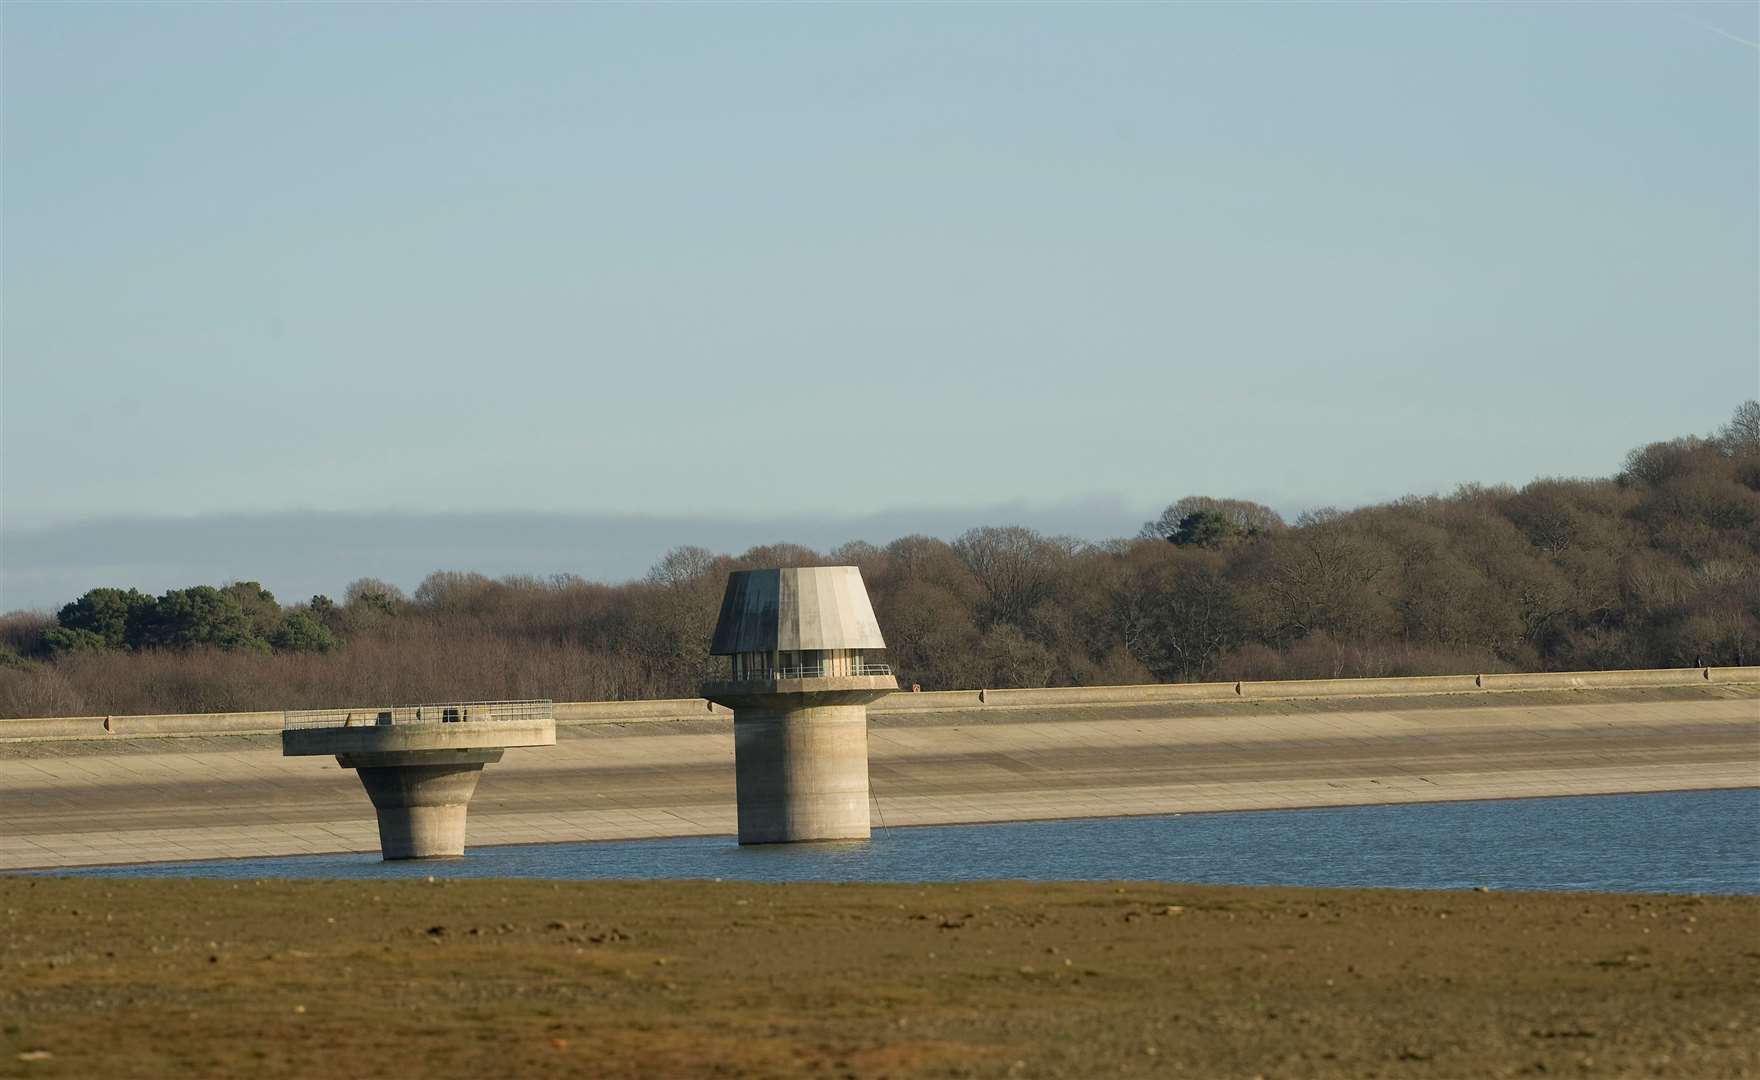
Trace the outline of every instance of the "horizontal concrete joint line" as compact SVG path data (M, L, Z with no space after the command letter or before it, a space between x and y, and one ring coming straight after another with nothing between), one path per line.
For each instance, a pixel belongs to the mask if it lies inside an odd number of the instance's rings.
M1760 666L1583 672L1523 673L1268 682L1162 684L998 690L994 689L919 692L899 691L870 704L870 712L879 715L917 711L985 710L1043 706L1282 700L1337 697L1378 697L1691 686L1760 686ZM283 727L280 711L0 719L0 743L19 742L277 734ZM731 718L731 711L701 698L555 703L554 716L557 724L589 726Z

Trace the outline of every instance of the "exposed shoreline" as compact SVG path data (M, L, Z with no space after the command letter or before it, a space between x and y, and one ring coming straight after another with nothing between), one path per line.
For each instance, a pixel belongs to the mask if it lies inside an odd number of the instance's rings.
M1673 684L1605 686L1298 697L1280 691L1249 699L1228 688L1173 689L1184 695L1228 693L1218 700L1168 700L1169 688L1099 688L997 692L987 703L874 710L868 733L875 827L964 824L1751 787L1760 779L1760 671L1746 683L1689 671L1665 673ZM283 758L275 735L231 733L224 717L218 734L0 743L0 869L30 869L368 851L378 847L374 816L357 780L326 759ZM734 834L731 722L673 701L570 706L596 715L558 723L555 747L512 751L483 778L469 814L472 846Z

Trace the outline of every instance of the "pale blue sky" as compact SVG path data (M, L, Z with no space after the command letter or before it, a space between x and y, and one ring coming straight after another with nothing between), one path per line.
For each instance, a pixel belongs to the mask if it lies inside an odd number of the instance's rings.
M1757 388L1760 33L1755 4L1339 5L8 5L4 9L4 364L0 398L0 513L15 532L96 517L316 510L791 515L1107 500L1140 517L1189 492L1255 497L1287 510L1552 474L1609 474L1636 443L1713 428Z

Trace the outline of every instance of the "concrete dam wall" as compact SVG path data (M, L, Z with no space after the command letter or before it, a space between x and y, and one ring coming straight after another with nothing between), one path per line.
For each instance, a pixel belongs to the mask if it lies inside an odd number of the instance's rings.
M876 826L1760 786L1760 667L1743 668L899 693L869 706L872 817ZM329 760L280 756L281 712L0 720L0 869L376 849L376 825L351 775ZM734 833L733 723L728 711L700 699L556 704L556 746L510 752L480 783L470 824L472 845Z

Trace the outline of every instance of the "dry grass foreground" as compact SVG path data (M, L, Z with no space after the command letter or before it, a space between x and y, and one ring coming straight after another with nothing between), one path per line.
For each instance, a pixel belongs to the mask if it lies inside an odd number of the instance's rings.
M36 1077L238 1076L385 1077L1201 1076L1208 1077L1760 1076L1760 898L1298 890L1122 884L787 885L699 882L242 882L0 878L0 1075Z

